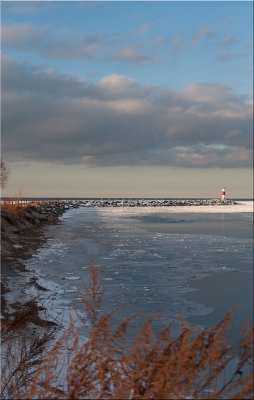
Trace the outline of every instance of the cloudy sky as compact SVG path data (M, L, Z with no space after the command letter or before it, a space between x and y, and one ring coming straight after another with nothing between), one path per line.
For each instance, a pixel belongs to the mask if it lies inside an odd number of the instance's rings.
M2 1L2 156L6 161L10 170L9 185L4 194L10 197L21 192L23 196L90 197L217 197L225 184L229 197L252 197L253 134L252 130L253 110L253 44L252 40L253 22L253 5L251 1L119 2L92 2L80 1L44 2Z

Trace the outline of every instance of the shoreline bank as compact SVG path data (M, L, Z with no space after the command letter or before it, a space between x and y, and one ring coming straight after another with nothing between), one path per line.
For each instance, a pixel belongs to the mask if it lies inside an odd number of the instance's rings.
M41 325L42 322L38 315L40 309L37 305L35 301L25 301L21 298L12 308L11 313L7 308L5 297L6 293L11 294L13 289L8 286L8 276L13 275L22 280L22 274L25 270L24 261L32 257L36 250L44 244L47 239L44 235L44 227L53 224L57 224L61 216L68 210L72 208L76 208L79 206L74 202L68 203L56 201L58 202L42 202L23 204L19 202L12 204L8 202L1 203L1 264L2 268L1 291L1 318L4 322L19 320L21 314L31 313L31 317L29 322L33 322L37 325ZM31 282L31 285L37 286L37 282Z

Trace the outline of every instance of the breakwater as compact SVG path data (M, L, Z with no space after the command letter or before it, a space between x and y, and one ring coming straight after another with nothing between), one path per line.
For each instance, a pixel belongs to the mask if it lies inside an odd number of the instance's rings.
M201 206L208 205L206 206L217 205L233 205L238 204L234 201L230 200L208 199L181 199L177 200L169 199L162 200L154 199L146 200L148 199L142 199L132 200L134 199L118 200L104 199L102 200L87 200L77 201L79 206L90 207L163 207L186 206Z
M65 200L67 199L49 200L6 200L1 202L5 204L25 206L34 206L43 213L50 213L54 210L55 213L61 213L71 208L86 207L141 207L182 206L227 205L234 205L238 204L237 202L229 199L225 200L217 199L85 199L73 199Z

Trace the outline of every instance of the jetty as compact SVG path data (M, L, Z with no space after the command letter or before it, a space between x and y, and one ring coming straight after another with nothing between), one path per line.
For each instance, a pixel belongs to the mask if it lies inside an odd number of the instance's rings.
M237 202L229 199L224 200L220 199L85 199L71 199L67 200L63 199L53 200L39 200L29 199L23 200L7 199L0 202L6 205L6 204L24 206L35 206L43 213L52 212L52 207L56 214L60 214L68 209L82 207L164 207L187 206L209 206L214 205L218 206L229 205L234 205L238 204Z

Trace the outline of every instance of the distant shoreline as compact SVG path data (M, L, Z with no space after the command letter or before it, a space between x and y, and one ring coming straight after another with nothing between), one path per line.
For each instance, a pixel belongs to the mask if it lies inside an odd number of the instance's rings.
M23 197L19 199L22 201L69 201L98 200L116 200L120 201L127 200L137 200L141 201L150 200L166 200L191 201L198 200L202 201L209 200L220 200L219 198L205 197L122 197L117 197ZM234 201L254 201L254 198L234 198L228 197L227 200ZM14 196L4 196L0 198L2 201L9 200L14 200L18 198Z
M189 212L192 210L203 212L253 212L253 201L249 200L242 201L237 201L229 199L222 200L217 198L213 199L77 199L73 200L69 199L56 200L26 199L22 199L15 199L1 200L1 206L4 207L9 205L11 206L24 208L25 207L38 207L44 209L55 207L60 208L65 211L71 208L111 208L132 209L136 208L153 209L167 209L173 212Z

